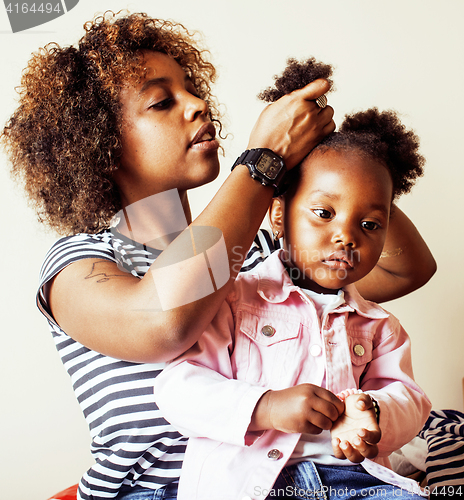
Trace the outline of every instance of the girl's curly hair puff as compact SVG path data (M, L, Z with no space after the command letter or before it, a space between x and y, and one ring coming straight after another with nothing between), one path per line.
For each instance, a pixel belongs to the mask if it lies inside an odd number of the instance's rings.
M336 150L351 150L366 155L382 164L389 170L393 183L393 200L404 194L410 191L417 178L423 175L423 167L426 159L419 153L419 138L413 131L406 128L395 111L380 111L375 107L368 110L346 115L339 131L332 134L325 138L313 151Z
M368 110L346 115L340 129L326 137L309 155L320 154L328 150L349 150L366 155L384 165L390 172L393 182L393 199L410 191L416 179L423 174L425 159L419 152L419 137L412 131L407 129L401 122L396 112L390 110L381 112L376 107ZM289 59L288 64L281 76L275 76L275 88L269 88L257 96L267 102L276 100L284 95L304 86L318 78L326 78L332 75L332 67L311 58L304 62L299 62L294 59ZM287 176L286 183L295 187L302 169L298 167L291 170ZM290 189L287 193L291 195L294 190Z
M281 76L275 75L274 78L275 82L274 87L270 87L261 92L257 97L266 102L274 102L283 96L288 94L295 90L302 88L313 81L320 78L324 78L328 80L332 88L333 83L331 78L333 70L332 66L318 61L313 57L301 62L293 58L287 59L287 65Z
M196 47L193 34L180 24L151 18L142 13L122 16L108 12L83 26L86 32L77 45L62 48L56 44L49 44L33 55L23 73L19 94L19 105L4 129L0 138L10 157L13 177L23 182L27 194L37 211L40 221L44 222L60 233L96 232L107 227L114 214L121 209L120 196L112 175L116 168L121 149L121 109L119 99L120 91L125 83L138 81L144 76L141 50L154 50L171 56L186 72L193 82L200 97L208 103L210 118L221 128L217 106L210 87L216 76L215 68L207 59L207 52Z

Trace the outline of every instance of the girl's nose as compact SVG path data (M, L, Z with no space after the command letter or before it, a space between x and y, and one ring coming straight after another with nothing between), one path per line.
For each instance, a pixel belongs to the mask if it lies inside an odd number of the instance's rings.
M354 248L356 247L356 243L355 230L349 226L343 225L344 226L339 226L337 230L334 234L332 240L334 244L345 247L349 247Z
M199 116L207 114L208 110L208 105L206 101L192 94L188 93L186 97L185 112L184 111L185 117L188 121L192 121L196 120Z

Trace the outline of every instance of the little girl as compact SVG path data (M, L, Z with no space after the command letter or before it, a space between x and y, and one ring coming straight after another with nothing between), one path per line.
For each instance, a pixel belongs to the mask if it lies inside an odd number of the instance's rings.
M203 212L192 221L187 191L212 181L219 173L217 132L222 128L210 87L217 74L205 51L198 48L191 34L181 25L140 14L118 15L107 13L86 24L84 35L75 46L61 47L52 43L33 55L22 76L18 107L0 136L11 158L13 174L21 180L42 221L64 236L50 250L43 265L37 301L50 326L58 350L90 429L95 462L80 480L78 499L123 498L175 499L186 440L163 417L156 404L152 384L167 362L191 348L217 313L269 207L274 189L252 179L246 165L238 165ZM318 142L335 128L331 107L320 108L315 101L330 88L327 80L320 79L266 107L249 138L248 148L267 148L282 159L287 171L296 165ZM156 227L171 226L173 215L165 205L162 214L144 201L169 193L175 193L185 225L218 228L230 258L230 282L201 298L163 309L160 298L188 295L199 286L194 267L177 279L162 272L177 256L185 241L191 246L189 229L173 241L153 242ZM386 263L373 278L384 299L403 294L423 284L435 271L433 258L417 232L393 231L393 242L410 233L408 251ZM132 216L115 227L109 227L116 213L137 213L137 231ZM424 267L415 265L418 260L433 265Z
M288 192L272 201L270 219L275 236L283 240L283 247L252 271L240 275L217 316L194 347L174 362L154 381L158 405L168 420L189 438L179 489L178 500L227 500L275 498L345 498L375 496L395 498L403 493L410 498L422 494L416 483L396 475L389 468L388 455L413 438L423 426L432 405L413 379L409 337L396 319L381 307L362 298L353 284L371 272L382 252L395 198L410 189L423 164L415 134L406 130L394 113L372 109L346 117L340 131L327 137L304 159Z

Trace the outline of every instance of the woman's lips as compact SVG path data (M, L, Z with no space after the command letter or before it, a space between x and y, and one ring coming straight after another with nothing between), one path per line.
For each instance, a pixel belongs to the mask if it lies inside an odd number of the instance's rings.
M203 125L197 132L190 144L190 148L196 150L216 150L219 148L219 144L215 137L216 131L214 125L210 122Z

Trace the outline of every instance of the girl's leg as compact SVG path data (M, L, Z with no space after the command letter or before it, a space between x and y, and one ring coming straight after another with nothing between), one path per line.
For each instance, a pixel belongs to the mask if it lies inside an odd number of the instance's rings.
M136 486L137 487L123 487L118 495L115 500L177 500L178 482L172 483L164 487L154 490Z
M386 483L376 478L365 471L363 467L354 465L341 467L333 466L316 465L309 461L300 463L283 469L267 499L271 500L275 498L301 500L375 500L392 499L424 500L424 497L413 494L408 491Z
M315 466L312 462L308 461L289 466L284 468L278 477L271 492L266 499L271 500L275 498L301 500L329 500L325 494L323 485L321 482Z
M424 500L424 497L413 494L406 490L384 482L371 475L360 466L349 466L343 467L321 465L317 464L316 467L325 492L328 500L344 500L355 499L370 500L397 499Z

